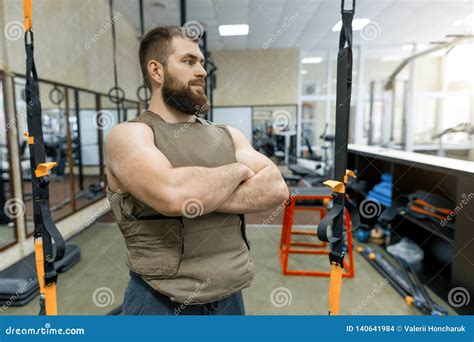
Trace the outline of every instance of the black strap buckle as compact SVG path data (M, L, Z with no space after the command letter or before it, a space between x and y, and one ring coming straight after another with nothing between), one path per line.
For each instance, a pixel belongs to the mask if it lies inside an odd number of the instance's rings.
M341 252L331 251L329 255L329 259L331 264L335 263L336 264L342 267L343 267L344 253L345 252Z
M34 39L33 32L32 30L27 30L24 35L25 45L31 45L33 43Z
M53 271L47 272L45 273L44 278L44 283L45 285L49 285L55 283L57 283L58 275L58 274L54 269Z
M341 5L341 13L354 13L356 4L356 0L352 0L352 7L351 9L347 9L343 8L346 6L344 6L345 4L345 0L342 0Z

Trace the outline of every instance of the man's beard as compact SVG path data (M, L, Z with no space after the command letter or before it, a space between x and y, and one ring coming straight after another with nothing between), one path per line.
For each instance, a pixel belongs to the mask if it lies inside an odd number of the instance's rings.
M189 115L203 116L209 112L209 107L208 100L205 94L197 94L192 91L189 85L182 85L177 79L170 75L165 68L165 77L162 91L163 99L166 105L178 110Z

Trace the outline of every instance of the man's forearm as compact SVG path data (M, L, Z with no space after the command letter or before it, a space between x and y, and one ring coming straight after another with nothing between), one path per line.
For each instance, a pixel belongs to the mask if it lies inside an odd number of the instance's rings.
M218 207L216 211L227 213L247 213L260 212L271 208L285 201L289 196L287 187L281 176L277 168L271 166L267 166L261 170L253 177L242 183L221 206Z
M249 178L251 172L245 165L238 163L234 163L215 168L197 167L184 167L171 169L164 175L168 180L162 183L169 184L168 192L171 194L172 201L176 204L173 211L181 211L181 213L186 210L186 204L198 204L201 214L205 214L214 211L224 202L229 198L242 181Z

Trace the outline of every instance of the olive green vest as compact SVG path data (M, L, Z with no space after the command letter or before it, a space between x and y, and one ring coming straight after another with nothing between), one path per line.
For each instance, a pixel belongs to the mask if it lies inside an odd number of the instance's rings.
M254 276L254 266L249 254L249 244L245 235L245 225L242 215L229 214L214 212L199 216L188 213L180 217L169 217L162 215L137 199L129 193L114 193L108 187L107 194L119 227L125 239L127 250L127 264L130 270L137 273L154 289L168 296L174 302L189 304L205 303L225 298L240 290L249 286ZM173 167L199 166L204 167L216 167L236 162L234 144L230 133L224 125L216 125L199 118L193 123L168 123L156 114L147 111L128 122L139 122L147 124L153 131L157 148L167 157Z

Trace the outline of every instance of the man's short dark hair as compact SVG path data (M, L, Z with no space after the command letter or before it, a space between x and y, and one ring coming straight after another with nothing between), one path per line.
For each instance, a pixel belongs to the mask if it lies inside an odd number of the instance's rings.
M147 65L150 60L155 60L162 64L165 68L166 66L168 57L172 52L172 41L173 37L181 37L186 39L190 39L196 42L199 40L186 35L186 30L179 26L161 26L153 29L146 33L140 42L139 53L139 61L144 81L148 88L152 91L152 84L148 72Z

